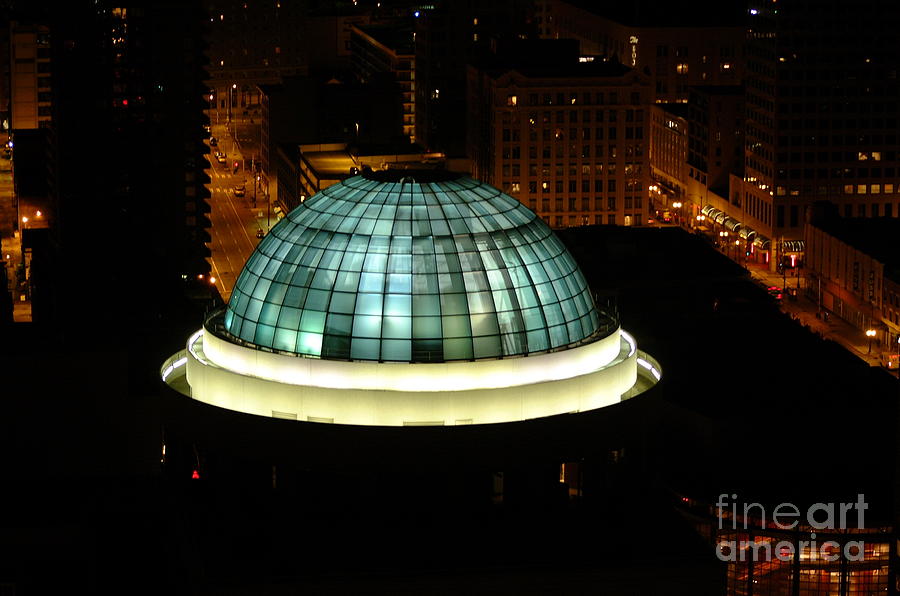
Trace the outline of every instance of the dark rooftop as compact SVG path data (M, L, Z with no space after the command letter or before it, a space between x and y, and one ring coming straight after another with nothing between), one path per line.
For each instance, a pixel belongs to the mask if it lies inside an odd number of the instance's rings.
M872 257L885 265L886 273L894 280L900 282L900 245L897 240L900 236L900 219L892 217L862 218L845 218L832 215L827 217L821 217L813 219L813 225L858 250Z
M410 23L391 23L387 24L378 24L359 26L358 28L363 32L398 54L412 54L414 51L413 30Z
M510 71L514 70L528 77L613 77L625 75L631 69L617 62L605 61L599 56L588 62L581 62L577 40L563 40L505 40L498 44L497 51L484 57L476 63L479 68L489 73L492 77L497 78Z
M635 0L625 3L598 3L594 0L566 0L570 3L594 14L605 17L622 24L639 27L661 27L665 28L684 27L694 28L719 26L736 27L744 25L746 4L738 0L699 0L692 2L671 2L664 0Z

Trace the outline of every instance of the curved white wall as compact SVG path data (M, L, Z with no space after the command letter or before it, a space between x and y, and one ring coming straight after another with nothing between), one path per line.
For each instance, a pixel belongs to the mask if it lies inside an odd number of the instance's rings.
M439 364L408 364L328 361L268 353L233 345L201 330L188 341L187 379L194 399L225 408L268 417L275 415L358 425L453 424L506 422L598 408L616 403L637 380L636 347L628 335L620 332L594 343L561 352L501 360Z
M618 332L590 344L567 350L530 356L465 362L429 363L383 363L368 361L339 361L280 354L253 349L229 342L204 331L203 336L203 350L208 360L221 367L245 375L296 385L307 385L337 389L391 390L398 391L441 391L450 388L455 391L507 387L568 378L592 372L612 361L620 352L620 337Z

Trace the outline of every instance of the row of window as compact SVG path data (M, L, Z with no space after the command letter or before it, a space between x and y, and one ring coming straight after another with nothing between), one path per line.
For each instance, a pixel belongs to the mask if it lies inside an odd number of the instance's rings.
M594 193L608 192L613 193L617 192L617 179L611 179L607 180L605 186L602 180L594 180L593 189ZM548 181L539 182L533 180L528 182L527 190L529 194L537 194L540 188L540 193L551 193L551 183ZM636 180L626 180L622 186L626 192L641 192L643 189L643 182ZM521 193L522 187L519 181L514 181L510 183L510 192L513 194ZM591 193L591 185L589 180L582 180L580 187L582 193ZM553 192L560 194L564 192L562 181L556 180L553 186ZM575 180L570 180L568 184L568 194L579 192Z
M569 123L591 123L593 113L593 121L599 124L620 122L619 115L624 116L624 122L644 122L644 110L638 109L617 110L613 109L578 110L574 109L557 110L538 112L532 111L527 114L527 123L532 126L539 124L548 125L554 122L558 124L565 124L567 114ZM520 120L504 110L502 114L502 120L504 124L511 123L518 124Z
M574 178L580 173L582 178L587 178L593 171L594 177L601 177L606 172L607 176L615 176L619 170L617 162L586 164L579 165L570 163L566 167L561 163L556 163L553 172L556 177L563 177L566 171L569 178ZM529 176L537 176L539 167L541 176L550 177L552 167L548 164L528 164ZM640 176L643 171L643 163L626 162L622 170L626 176ZM519 177L522 170L520 163L506 163L501 167L504 177L512 176Z
M546 143L553 141L557 143L576 140L589 141L593 135L595 140L604 140L604 130L608 140L616 140L618 136L618 127L610 127L606 129L600 127L592 128L587 127L579 129L570 127L567 134L561 127L554 130L544 128L540 139ZM622 128L625 139L644 139L644 130L643 126L629 127ZM501 141L506 142L521 142L519 130L504 128L501 133ZM529 141L535 142L539 138L535 130L529 134Z
M593 145L593 151L591 145L578 145L573 143L568 145L567 151L565 145L561 144L543 146L541 150L541 159L570 157L569 158L600 158L607 157L615 160L619 155L618 146L613 144L605 145ZM520 145L504 145L500 153L501 158L507 160L517 160L522 159L523 151ZM628 158L635 157L644 157L643 144L625 145L624 157ZM535 146L533 151L529 148L529 156L534 155L531 159L537 159L537 150Z
M507 94L506 105L512 107L522 105L536 106L567 105L615 105L619 103L620 92L616 91L608 92L582 92L530 93L527 97L527 103L521 103L518 94ZM639 92L631 91L628 96L630 105L638 105L642 104ZM625 91L620 96L625 97ZM525 99L523 95L522 102Z
M597 197L593 199L586 197L579 199L570 197L567 201L557 198L552 204L550 199L541 199L540 204L536 198L528 198L528 207L540 214L551 212L574 212L613 211L617 211L617 197ZM642 197L628 197L623 200L624 209L643 209L643 202ZM566 203L569 209L563 208Z

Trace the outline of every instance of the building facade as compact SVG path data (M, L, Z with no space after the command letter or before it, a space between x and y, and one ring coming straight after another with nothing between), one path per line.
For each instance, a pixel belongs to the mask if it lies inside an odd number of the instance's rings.
M837 315L858 329L861 340L868 331L873 333L870 340L871 352L883 357L883 364L897 367L898 343L900 339L900 271L895 239L900 238L900 219L883 217L877 218L842 218L832 211L816 204L812 220L805 225L805 266L808 296L816 300L820 307Z
M492 66L470 67L468 89L470 110L469 151L475 174L520 200L555 228L595 224L640 225L648 220L650 167L649 163L651 90L645 77L620 65L604 63L580 63L576 60L553 67Z
M400 89L402 108L402 132L412 144L416 139L416 66L414 44L414 34L411 26L407 24L388 24L390 25L351 26L352 33L350 41L352 54L351 60L355 76L362 83L372 82L382 73L392 73Z
M49 27L42 25L29 25L13 22L9 24L10 56L10 102L11 122L7 124L14 130L31 129L49 126L52 120L52 68Z
M745 32L743 27L730 16L719 19L700 14L693 22L685 15L679 20L669 19L652 9L638 15L625 14L623 9L610 8L608 14L596 6L562 0L543 0L536 3L541 37L549 39L578 39L582 55L594 55L616 60L647 75L656 101L687 103L690 85L732 85L741 83L744 71L743 47ZM689 7L678 5L678 12L691 12Z
M786 241L801 239L806 211L814 201L826 200L838 206L845 217L896 216L900 202L900 143L896 129L900 112L900 83L895 73L900 51L892 39L900 20L900 6L892 2L866 0L848 12L846 4L838 1L777 3L767 0L750 3L747 47L745 165L741 195L746 210L756 214L760 225L768 227L773 238Z

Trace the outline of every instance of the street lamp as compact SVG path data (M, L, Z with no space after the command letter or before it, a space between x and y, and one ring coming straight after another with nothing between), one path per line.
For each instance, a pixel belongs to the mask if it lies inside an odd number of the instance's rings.
M868 354L871 354L871 349L872 341L876 334L876 330L869 328L871 329L867 329L865 333L868 338Z

